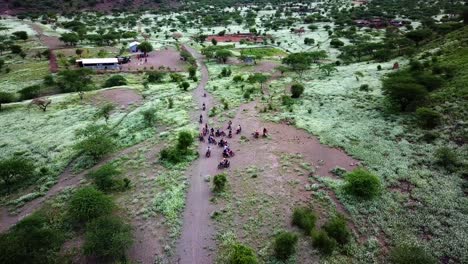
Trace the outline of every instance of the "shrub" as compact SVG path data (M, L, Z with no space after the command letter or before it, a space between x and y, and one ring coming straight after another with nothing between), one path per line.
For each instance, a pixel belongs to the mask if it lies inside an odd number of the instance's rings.
M17 93L19 93L22 100L26 100L31 99L38 97L41 89L41 86L39 85L32 85L34 86L29 86L22 89Z
M213 191L218 193L224 191L227 180L227 178L225 174L219 174L215 176L214 176L213 180L213 184L214 186Z
M443 84L443 79L437 76L432 75L428 73L423 73L425 74L420 74L415 77L416 81L420 84L424 86L429 91L433 91L440 88Z
M290 97L286 95L284 95L281 97L282 105L283 105L287 107L292 107L290 106L294 105L294 100Z
M330 45L334 48L338 48L344 46L344 42L340 41L342 40L337 39L333 39L330 41Z
M233 81L236 83L243 82L244 80L242 76L241 75L237 75L233 77Z
M106 123L107 123L110 117L111 113L115 108L115 107L116 106L111 103L107 103L105 104L99 108L98 112L95 115L95 117L99 118L102 117L105 119Z
M164 161L166 161L170 163L175 164L182 162L184 159L184 154L177 148L171 147L167 147L169 148L162 149L160 153L160 159Z
M298 98L303 94L304 90L304 86L301 84L296 83L291 86L291 93L292 93L291 97L294 98Z
M13 94L11 93L4 92L0 92L0 112L2 109L2 104L9 103L13 102L14 100L15 99Z
M228 258L227 263L230 264L257 264L258 262L257 258L255 254L254 250L249 247L239 243L235 243L235 244L231 246L231 251Z
M125 257L125 251L132 245L132 235L130 226L122 221L121 218L114 216L104 216L96 219L89 224L86 229L84 248L84 254L105 258L117 259Z
M457 153L455 151L448 147L442 147L438 149L437 148L435 155L437 163L447 168L452 168L457 166L459 162Z
M402 246L398 246L392 249L390 253L390 262L396 264L434 264L438 262L424 250L422 248L415 246L404 245Z
M440 124L441 116L439 113L429 108L423 107L416 109L416 116L421 126L425 128L433 128Z
M362 84L359 88L360 91L365 91L366 92L370 91L369 85L367 84Z
M165 75L165 73L157 71L152 71L154 72L148 72L147 75L147 81L150 83L158 83L162 81Z
M104 88L118 86L127 85L127 81L123 76L119 75L114 75L112 76L106 80L103 86Z
M179 83L183 81L184 78L183 75L176 73L172 73L171 72L170 77L173 83L174 82Z
M122 186L121 184L119 187L119 183L115 178L115 176L117 176L121 173L114 166L110 164L107 164L96 170L89 173L87 177L91 178L98 189L105 192L108 191L115 190Z
M193 79L196 75L196 67L192 66L190 66L188 70L189 72L189 78Z
M187 82L185 81L181 83L180 86L184 91L187 91L190 86L191 85Z
M328 221L323 227L323 229L327 232L328 236L329 236L335 239L339 244L343 245L349 242L349 240L351 236L351 234L347 227L345 218L341 215L337 215Z
M71 198L69 205L68 211L73 220L78 221L83 221L87 222L98 217L110 214L114 207L114 203L108 196L92 187L85 187L75 192Z
M153 126L156 121L155 109L148 109L141 112L141 113L143 117L144 123L145 123L147 127L149 127Z
M297 235L293 233L284 231L278 234L275 239L274 246L275 256L280 260L287 260L290 256L294 254L296 250L296 246L298 239Z
M381 184L380 180L377 176L362 168L358 168L345 175L346 184L344 188L347 193L363 199L370 199L376 196L380 193Z
M29 160L17 157L12 158L0 161L0 179L3 185L7 188L7 192L9 192L14 184L22 180L27 178L31 178L34 174L35 168L34 164Z
M78 152L93 159L93 161L97 161L108 153L112 152L115 147L115 143L111 138L106 135L107 130L106 126L91 125L81 130L77 131L76 136L79 139L81 139L74 147Z
M179 150L186 151L193 143L194 139L192 133L191 133L187 131L181 131L180 133L179 131L177 142L177 147Z
M329 237L327 233L322 230L312 235L314 236L313 237L313 246L319 250L322 254L327 255L331 255L336 247L337 243L334 239Z
M18 223L8 232L0 235L0 263L10 264L23 263L35 263L39 264L54 263L54 261L60 248L64 241L64 235L62 231L49 225L48 220L42 214L36 213L25 218Z
M302 229L308 234L314 229L316 220L316 216L312 210L306 207L302 207L298 208L295 208L293 214L293 218L292 223Z

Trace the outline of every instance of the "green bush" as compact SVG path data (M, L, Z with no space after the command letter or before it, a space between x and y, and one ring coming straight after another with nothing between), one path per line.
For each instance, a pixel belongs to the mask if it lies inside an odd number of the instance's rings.
M147 75L147 81L150 83L158 83L162 81L165 75L165 73L157 71L152 71L154 72L148 72Z
M235 243L235 244L231 246L231 251L228 258L228 264L257 264L258 262L257 258L253 249L244 245L239 243Z
M429 108L423 107L416 109L416 117L420 125L425 128L430 128L428 129L434 128L440 124L441 118L441 114Z
M68 211L73 220L78 221L83 221L87 222L98 217L110 214L114 207L114 204L110 197L92 187L86 187L81 189L80 189L74 193L70 200Z
M337 215L328 221L323 227L323 228L331 238L334 238L339 244L343 245L349 242L351 235L351 234L346 224L346 221L343 215Z
M369 85L367 84L362 84L359 88L360 91L365 91L366 92L370 91Z
M313 246L319 250L322 254L327 255L331 255L336 247L337 243L334 239L329 237L327 233L322 230L312 235L313 241Z
M3 92L0 91L0 112L2 109L2 104L10 103L14 101L15 100L15 96L11 93Z
M23 100L25 100L32 99L38 97L40 93L41 87L40 85L32 85L34 86L29 86L24 88L17 92L20 94L20 98Z
M330 41L330 45L334 48L338 48L344 46L344 42L340 41L342 40L337 39L333 39Z
M121 189L124 187L123 181L120 181L115 178L116 176L120 175L120 171L117 170L116 167L110 164L107 164L96 170L89 173L87 177L91 178L98 189L105 192Z
M292 107L290 106L294 105L294 100L290 97L286 95L283 95L281 98L282 105L288 107Z
M346 184L344 188L347 193L363 199L370 199L376 196L380 193L381 185L380 179L377 176L362 168L358 168L350 172L345 175Z
M436 160L437 163L447 168L452 168L456 167L459 163L458 155L455 151L448 147L442 147L438 149L437 149L435 154Z
M12 158L0 161L0 178L2 185L6 187L6 191L10 192L15 184L29 178L29 179L33 178L35 172L35 168L34 164L30 161L26 159L17 157Z
M16 224L11 230L6 233L0 234L0 263L8 264L27 263L45 264L54 263L65 237L63 231L54 227L49 223L48 219L39 213L36 213L25 218Z
M156 110L154 109L148 109L141 112L141 113L143 117L144 122L148 128L154 125L156 121L156 116L155 114Z
M314 212L309 208L305 207L294 208L292 223L302 229L308 234L314 229L316 221L316 216Z
M92 158L94 162L98 161L101 158L107 154L111 153L115 149L115 144L113 140L106 134L108 130L106 126L91 125L81 130L77 131L76 136L80 141L75 144L74 148L80 153L84 155Z
M127 81L123 76L119 75L114 75L112 76L106 80L103 86L104 88L118 86L127 85Z
M182 151L186 151L193 143L194 139L192 133L191 133L187 131L181 131L180 133L179 131L177 142L177 148Z
M213 191L217 193L222 192L224 191L227 180L227 178L225 174L219 174L215 176L214 175L213 182Z
M291 93L292 93L291 97L294 98L298 98L303 94L304 90L304 86L301 84L296 83L291 86Z
M407 245L399 246L392 249L390 253L390 257L389 258L391 263L396 264L434 264L438 262L424 250L420 247Z
M420 84L424 86L429 91L433 91L440 88L443 84L443 79L439 77L428 73L423 73L425 74L420 74L415 77L416 81Z
M233 77L233 81L236 83L239 83L244 81L243 77L241 75L237 75Z
M109 259L124 259L126 250L132 245L132 235L130 226L122 221L120 217L114 216L104 216L96 219L87 225L85 237L84 250L85 255L99 257Z
M187 91L190 86L191 85L187 82L185 81L181 83L180 86L184 91Z
M172 164L176 164L181 162L185 160L184 155L178 148L173 147L169 147L161 150L160 155L160 159L164 161L166 161Z
M297 235L293 233L284 231L278 234L275 239L274 246L274 250L276 258L280 260L286 260L292 255L296 252L296 246L298 239Z

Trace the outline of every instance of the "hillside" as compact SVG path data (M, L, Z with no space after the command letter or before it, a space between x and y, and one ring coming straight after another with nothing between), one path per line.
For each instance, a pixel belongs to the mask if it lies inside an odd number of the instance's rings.
M7 0L4 2L0 3L0 14L8 14L12 15L16 14L37 13L41 13L45 12L50 13L51 11L61 13L70 13L74 11L80 10L101 11L105 12L115 10L136 10L166 7L173 7L178 5L177 0L77 0L65 1L43 0Z

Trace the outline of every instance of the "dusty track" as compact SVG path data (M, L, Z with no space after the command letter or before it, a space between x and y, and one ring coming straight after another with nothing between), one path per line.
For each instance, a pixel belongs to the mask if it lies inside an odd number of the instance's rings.
M210 215L214 208L210 203L211 192L209 186L204 180L204 176L209 175L214 176L217 172L216 163L216 157L221 154L214 146L212 153L213 157L209 159L202 157L195 162L190 168L187 175L189 179L190 186L187 195L186 206L181 237L178 244L176 253L177 259L177 263L198 264L212 263L212 258L210 250L215 245L213 237L214 233L214 229L210 219ZM201 106L204 102L209 110L213 105L214 99L207 93L207 97L202 97L205 92L205 87L209 79L208 71L200 54L193 49L186 46L187 50L196 58L201 69L201 80L193 95L196 102ZM192 116L193 122L198 122L199 112L194 112ZM200 144L199 151L202 155L206 149L206 144ZM203 114L204 121L208 122L207 110Z

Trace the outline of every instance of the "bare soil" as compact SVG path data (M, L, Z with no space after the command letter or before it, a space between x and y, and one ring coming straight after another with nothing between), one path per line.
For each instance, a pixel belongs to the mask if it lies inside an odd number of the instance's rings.
M96 105L100 105L106 102L112 103L117 107L126 109L132 105L138 104L143 100L142 96L132 89L120 88L115 89L101 90L91 101Z
M134 54L131 58L131 62L126 64L122 64L122 71L132 72L147 69L145 70L149 70L152 68L155 70L162 70L166 71L177 72L183 71L187 68L187 63L180 59L180 55L178 51L172 48L164 48L160 50L148 53L148 57L144 58L142 55L142 58L138 58L138 54Z
M234 139L229 139L230 147L237 154L230 159L231 167L225 171L229 177L229 184L235 200L242 206L248 203L249 199L269 201L268 208L262 207L253 207L235 210L230 227L234 227L239 238L248 242L259 249L269 240L274 227L289 227L293 207L299 204L310 204L312 192L305 188L310 182L307 176L311 173L332 177L330 170L338 166L350 170L359 163L341 150L322 145L317 139L306 132L285 124L277 124L262 121L256 108L258 102L252 102L240 107L232 121L234 130L240 123L243 131L241 135L234 135ZM217 169L217 164L222 158L222 148L212 147L212 157L208 158L203 157L208 144L203 142L200 146L200 159L195 162L188 172L190 179L190 188L187 195L187 203L184 215L183 232L179 242L176 263L212 263L215 253L213 224L220 233L226 232L226 227L219 223L214 224L210 216L217 212L230 212L225 207L229 205L226 201L215 205L208 202L215 197L210 189L210 185L203 180L206 175L212 176L222 172ZM204 89L208 79L208 73L203 63L202 57L192 49L187 48L198 60L202 70L202 80L194 94L194 98L199 104L206 103L207 111L216 104L211 96L203 97ZM298 156L306 163L310 165L310 170L296 167L286 168L281 164L282 155L291 155ZM265 212L265 216L261 225L251 229L247 228L254 217ZM261 131L265 126L269 132L269 137L255 139L249 134L256 130ZM259 169L254 178L246 177L244 172L253 168ZM298 254L303 263L311 263L310 254ZM266 64L261 70L270 71L277 66L273 64ZM342 211L344 207L336 200L337 211ZM218 123L217 127L225 130L227 123ZM193 118L196 123L199 113L194 111ZM205 123L208 118L206 113L202 113ZM302 245L306 245L307 241L303 241Z

